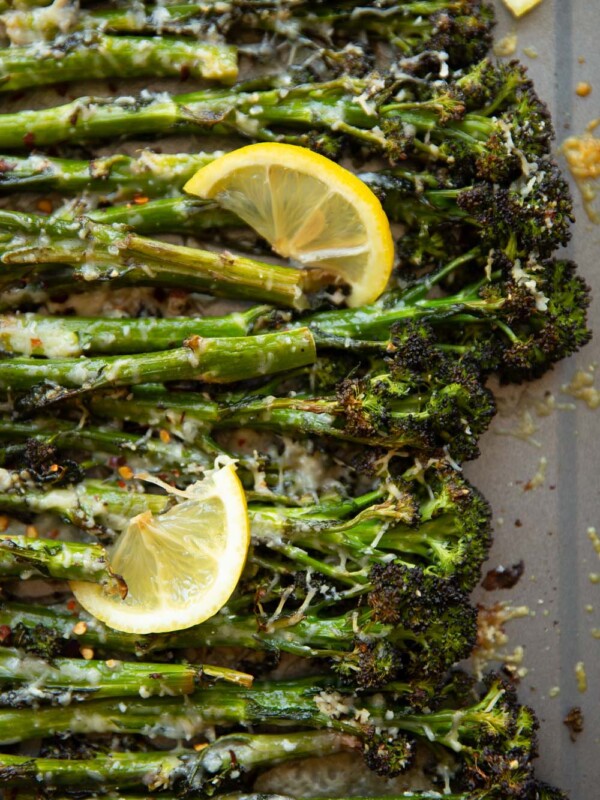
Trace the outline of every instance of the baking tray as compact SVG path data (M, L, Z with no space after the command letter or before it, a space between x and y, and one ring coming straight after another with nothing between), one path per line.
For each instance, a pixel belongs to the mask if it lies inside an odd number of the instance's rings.
M491 502L494 513L495 540L486 569L524 562L524 575L510 591L476 591L475 600L487 606L500 602L529 609L527 615L506 625L510 641L501 648L506 653L522 646L520 698L534 707L540 717L538 777L567 790L571 800L600 800L600 641L591 632L600 629L600 585L590 581L590 573L600 573L600 558L587 534L588 527L600 527L600 482L597 443L600 439L600 413L560 391L581 370L587 373L598 363L596 384L600 392L600 332L596 340L541 380L521 387L498 387L500 413L481 442L482 457L465 467L466 474ZM496 41L512 31L518 35L515 56L527 65L538 92L551 109L557 135L557 156L565 169L558 148L567 136L581 134L592 119L600 117L600 0L544 0L537 9L517 22L506 10L501 0L493 0L497 13ZM600 270L595 268L600 246L600 227L587 220L577 188L573 185L577 222L566 255L576 261L592 289L591 325L600 331ZM13 109L64 102L68 99L43 90L11 103ZM562 721L570 709L580 705L584 715L584 729L574 743ZM541 417L535 410L535 401L544 401L548 410L548 398L573 406ZM536 488L524 489L538 472L542 457L547 461L545 480ZM579 661L584 665L588 687L584 693L579 690L574 667ZM578 81L590 81L593 93L584 99L575 94ZM516 435L528 416L536 430L526 439ZM177 139L167 149L189 148L190 142ZM94 86L94 94L110 94L110 88ZM128 143L118 149L131 152L136 143ZM97 148L99 153L112 151L110 145ZM76 94L85 94L85 86L79 86Z
M576 261L593 291L590 320L597 337L574 357L562 363L545 378L526 387L500 389L501 412L481 442L482 457L464 470L491 501L495 517L495 541L487 568L524 561L525 574L511 591L477 592L477 599L487 605L502 600L529 607L530 615L507 625L510 641L505 651L522 644L524 651L522 666L528 671L521 680L520 698L534 707L540 716L538 776L567 790L572 800L600 799L600 639L593 638L592 629L600 629L600 585L590 581L590 573L600 573L600 558L588 536L588 527L600 527L600 485L598 449L600 438L600 412L560 392L579 369L587 372L598 363L596 385L600 390L600 227L587 220L577 188L572 184L577 220L566 255ZM497 0L497 39L515 30L519 39L515 56L526 64L539 94L549 104L557 134L556 149L569 135L582 134L589 121L600 117L600 4L597 0L544 0L537 9L517 22ZM542 399L550 391L559 404L573 402L574 410L557 410L544 418L531 411L531 398ZM574 744L562 720L573 706L580 706L584 714L584 729ZM540 445L499 432L518 428L528 407L537 431L531 435ZM541 458L548 460L544 484L527 492L523 489L538 470ZM583 661L589 686L583 694L578 688L574 665ZM579 81L589 81L593 93L582 99L574 91ZM532 59L531 47L539 54Z

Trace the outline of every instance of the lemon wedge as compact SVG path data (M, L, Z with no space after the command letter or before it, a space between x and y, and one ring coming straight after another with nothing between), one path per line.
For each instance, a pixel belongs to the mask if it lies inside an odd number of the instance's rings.
M520 17L531 11L540 4L543 0L504 0L505 4L508 8L516 17Z
M116 543L111 554L111 567L127 582L128 592L125 600L106 592L101 585L87 582L72 582L71 587L78 601L89 613L116 630L139 634L165 632L183 629L202 622L217 613L226 603L236 586L245 563L250 541L250 531L245 495L233 463L212 471L202 480L182 491L174 490L180 501L164 513L156 516L149 510L133 518Z
M270 243L274 251L304 267L318 267L343 279L352 290L346 302L354 307L372 302L383 292L391 274L394 258L394 247L388 219L377 197L358 177L329 159L302 147L278 143L258 143L229 152L199 170L183 187L187 193L206 199L212 199L241 218Z

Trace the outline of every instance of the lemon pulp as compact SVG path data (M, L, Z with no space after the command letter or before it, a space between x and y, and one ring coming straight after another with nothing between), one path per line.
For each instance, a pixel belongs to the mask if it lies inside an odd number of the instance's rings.
M232 465L226 465L179 494L181 501L162 514L156 516L149 510L132 519L112 550L110 561L112 569L124 578L128 588L127 596L123 599L107 594L99 584L74 581L71 585L78 602L91 614L115 629L135 633L165 632L185 628L203 621L217 613L229 599L241 575L249 545L249 525L244 491Z
M183 187L186 192L217 202L241 218L268 241L277 253L305 267L318 267L342 279L351 289L348 305L357 306L372 302L383 292L391 274L394 258L394 247L388 220L377 197L357 176L330 160L305 148L277 143L260 143L227 153L199 170Z

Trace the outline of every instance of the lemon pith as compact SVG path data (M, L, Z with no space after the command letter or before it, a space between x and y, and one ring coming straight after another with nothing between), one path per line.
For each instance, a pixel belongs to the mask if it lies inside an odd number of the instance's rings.
M224 155L199 170L183 187L186 192L207 199L215 199L219 204L235 213L268 241L277 253L305 267L319 267L343 279L352 288L347 305L356 306L372 302L383 292L391 274L394 258L394 247L388 219L377 197L357 176L329 159L302 147L276 143L261 143L244 147Z
M248 516L244 491L232 465L227 465L187 489L183 500L161 515L155 516L149 510L132 519L112 550L111 566L127 582L128 594L124 600L106 593L100 585L86 582L72 582L71 587L79 603L91 614L115 629L133 633L165 632L182 629L201 622L216 614L228 600L236 586L244 566L250 539Z

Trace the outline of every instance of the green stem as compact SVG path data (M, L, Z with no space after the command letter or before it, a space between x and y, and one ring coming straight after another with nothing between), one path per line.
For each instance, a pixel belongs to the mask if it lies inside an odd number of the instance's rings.
M82 75L89 75L97 79L119 78L123 79L173 77L188 75L196 79L207 79L227 83L235 81L238 73L236 48L223 44L210 44L169 37L148 37L112 36L87 32L57 39L45 46L13 46L0 50L0 91L13 91L56 83L65 83L81 80Z
M8 512L25 512L40 513L50 511L60 514L65 520L84 530L95 529L98 525L107 526L115 530L123 530L131 518L148 510L158 514L169 507L169 499L162 495L144 494L140 492L120 490L117 486L110 486L103 482L90 480L69 488L55 489L48 492L29 490L25 493L8 493L1 495L0 505Z
M211 338L234 337L244 337L254 332L255 326L268 316L271 310L269 306L259 306L220 317L174 318L143 317L138 318L76 317L49 316L30 313L0 316L0 348L7 353L17 353L28 356L71 357L93 354L129 354L171 349L193 335Z
M357 395L349 401L330 389L320 397L299 392L287 397L254 397L251 392L240 399L224 398L218 403L184 392L147 391L145 387L137 394L134 408L127 400L102 396L91 401L95 413L162 427L181 438L181 421L194 421L205 431L244 427L303 437L314 436L399 450L410 448L427 451L448 445L462 453L467 440L473 438L464 433L464 423L454 425L438 416L438 407L443 404L447 412L453 407L470 426L475 435L488 425L493 406L489 404L487 421L483 421L483 406L479 406L482 389L475 382L468 388L458 382L425 386L425 380L392 381L383 369L368 376L364 383L348 384ZM376 390L387 382L389 397ZM348 418L352 410L361 420L361 425Z
M320 710L314 696L331 687L332 680L317 677L302 680L255 683L250 689L223 683L213 686L197 687L184 699L165 696L144 699L149 677L139 665L130 665L129 681L134 682L138 673L138 698L133 691L128 700L96 699L93 693L91 702L77 703L64 707L49 707L37 709L0 709L0 744L11 744L33 738L55 736L65 733L78 734L100 733L139 734L150 737L163 736L178 740L189 740L206 733L212 726L228 727L268 722L275 725L293 723L301 727L324 728L364 737L364 728L352 719L352 712L337 720ZM376 709L370 697L360 700L359 707L372 707L374 714L373 723L384 724L385 707ZM192 687L195 681L194 669L186 667ZM166 683L161 694L167 695L170 687ZM354 697L348 693L349 710ZM154 683L161 684L158 676ZM157 663L155 670L163 668Z
M391 290L374 303L360 308L318 312L294 322L264 306L254 307L245 312L218 318L209 317L149 318L89 318L51 317L33 314L12 315L6 314L0 317L0 346L7 351L29 355L74 356L83 353L128 353L162 350L173 344L179 344L191 336L243 336L273 325L307 325L313 333L318 348L336 348L360 351L381 350L372 340L388 340L392 325L426 318L431 323L448 324L465 312L474 312L474 324L495 324L497 313L503 303L502 299L483 299L479 296L483 281L471 284L448 296L431 298L426 297L433 287L477 258L477 251L471 251L451 262L435 273L424 276L404 290Z
M51 289L58 290L64 277L58 265L72 265L65 278L71 287L79 281L85 286L106 282L116 285L161 286L275 303L292 308L307 308L308 302L307 293L321 288L333 279L318 269L306 270L264 263L225 252L220 253L161 242L84 219L67 222L37 215L4 210L0 212L0 250L4 283L18 280L35 266L49 265L46 283Z
M425 51L437 51L443 43L448 51L447 57L452 67L464 66L481 58L489 47L493 16L488 6L466 0L412 0L386 4L376 8L350 0L339 0L333 4L316 5L298 0L287 0L283 3L272 0L228 0L224 2L174 0L160 5L160 15L152 3L138 2L134 8L82 9L72 15L69 30L104 31L121 34L140 33L190 35L196 37L215 28L236 40L240 34L255 31L255 37L267 32L314 51L321 52L323 38L339 41L366 34L395 46L401 55L410 57ZM7 27L51 38L60 32L52 16L36 10L34 6L48 4L44 1L39 3L23 2L21 7L35 10L5 14L4 21ZM1 0L0 10L5 10L5 0Z
M0 706L36 705L41 701L49 701L53 704L62 705L75 701L98 700L104 698L125 697L140 698L191 695L200 686L220 681L248 687L252 685L252 677L247 674L223 667L201 664L148 663L123 661L116 659L103 660L64 658L54 658L50 661L14 648L0 647L0 681L3 691L0 695Z
M309 330L305 328L294 331L247 337L209 339L193 336L185 342L183 347L156 353L122 356L94 357L76 360L64 358L42 360L34 358L20 357L0 361L0 387L11 391L34 390L30 395L22 398L21 408L31 410L59 401L71 396L111 386L123 386L146 382L160 382L180 380L197 380L212 383L233 382L266 375L313 363L316 357L314 340Z
M35 418L23 423L0 420L0 441L8 442L0 451L0 467L8 462L15 463L18 457L23 458L28 441L32 439L63 450L84 451L94 454L102 453L122 456L135 462L137 457L147 468L149 464L156 468L169 469L183 466L192 473L198 471L198 467L211 468L219 449L209 444L205 437L198 435L195 440L197 447L188 447L177 441L165 441L145 435L127 433L112 427L84 427L75 422L69 422L58 419Z
M185 630L165 634L135 635L113 631L84 612L78 611L76 615L54 609L5 602L0 608L0 624L30 632L28 636L20 638L16 645L29 649L40 639L40 631L45 631L45 637L55 637L59 641L70 639L106 652L128 652L143 655L167 649L184 649L198 647L238 647L270 652L285 652L302 657L317 658L350 656L353 646L354 627L357 622L353 613L329 619L321 619L315 615L290 618L284 617L269 625L268 629L259 629L254 615L238 615L225 612L218 614L209 621ZM380 624L375 626L376 636L390 635L393 626ZM85 630L74 627L79 619L86 623Z
M0 577L18 577L22 579L32 576L43 576L56 579L88 581L101 584L107 591L125 597L127 592L126 584L120 576L114 574L108 563L105 550L99 545L55 541L51 539L34 539L23 536L4 534L0 536Z
M431 469L427 475L427 489L415 480L390 487L383 486L360 497L331 500L295 508L270 505L251 496L248 510L254 547L249 560L260 564L266 551L281 555L280 565L294 572L300 564L356 589L368 585L370 567L389 562L391 553L397 563L419 567L441 578L453 578L464 590L470 590L479 578L481 565L486 557L490 541L489 510L486 502L468 483L452 472ZM157 515L170 507L169 498L163 495L141 494L87 479L71 489L54 489L49 492L31 488L0 494L0 509L13 512L53 511L82 529L104 526L119 531L126 527L131 517L148 509ZM64 542L60 544L68 554L71 543ZM335 559L342 556L342 567Z
M103 456L113 455L120 456L116 464L109 460L107 465L114 468L124 466L151 472L169 472L177 478L183 473L187 479L196 476L204 470L213 468L215 459L219 455L226 455L236 460L238 474L250 498L281 500L279 494L272 494L282 479L277 465L237 451L231 447L225 449L216 443L209 435L198 430L194 430L193 445L187 445L178 439L169 438L166 430L159 431L159 437L153 437L150 432L134 434L125 432L111 426L101 427L82 426L79 422L71 422L55 418L49 419L40 417L21 422L0 420L0 442L6 442L5 446L0 448L0 466L22 464L32 440L47 446L75 454L85 452L96 458L96 463L107 464ZM266 485L257 487L256 479L259 472Z
M179 195L184 184L200 169L222 153L198 153L160 154L145 149L137 156L118 154L93 159L89 161L57 158L45 155L34 155L23 157L16 155L0 155L0 191L49 190L65 193L96 192L114 201L122 201L138 197L154 197L165 198L172 194Z
M174 197L154 200L146 203L129 206L117 206L84 212L87 217L98 223L110 225L124 225L141 235L163 234L167 233L184 235L201 233L205 230L214 228L218 229L245 225L234 214L220 208L213 202Z
M181 787L182 791L204 791L210 794L236 770L239 776L258 768L293 759L331 754L358 747L356 740L349 736L323 732L289 733L285 738L288 745L283 748L280 734L262 735L236 734L219 738L199 752L179 750L164 752L113 752L79 760L42 758L0 754L0 782L6 786L26 786L43 774L45 788L72 788L90 790L112 787L118 788L146 786L150 792L160 792Z
M483 700L471 707L460 708L452 707L426 713L407 712L400 704L383 702L381 697L365 693L358 697L348 692L336 696L342 708L331 715L322 709L323 695L336 686L335 681L315 677L302 680L255 683L250 689L226 684L197 689L192 696L185 698L155 698L151 700L97 700L64 708L22 709L0 709L0 744L13 744L33 738L54 736L66 733L77 734L101 733L138 734L151 737L162 736L178 740L191 740L215 726L237 726L268 722L272 725L295 725L349 734L366 743L373 735L373 729L357 721L361 709L369 713L369 725L385 732L395 730L390 737L393 742L398 730L459 752L473 744L477 746L482 731L494 730L498 738L496 745L502 744L513 736L502 701L507 690L500 684L491 687Z
M322 131L330 147L340 135L345 135L376 152L400 155L407 149L406 137L393 131L382 133L381 125L392 121L394 130L408 126L419 136L432 138L432 144L422 144L423 151L439 153L438 143L469 140L474 146L485 141L495 130L495 122L484 117L476 117L477 126L469 125L471 114L464 115L464 123L447 120L464 109L461 102L449 95L420 102L382 104L371 114L358 99L369 87L368 80L345 78L320 84L306 84L289 88L246 91L242 86L232 90L212 89L175 96L154 95L147 98L121 98L119 102L108 98L83 97L61 106L38 110L26 110L0 116L0 148L19 150L28 147L43 148L66 141L77 143L119 137L155 136L179 132L225 136L235 134L266 141L275 140L307 145L306 131Z

